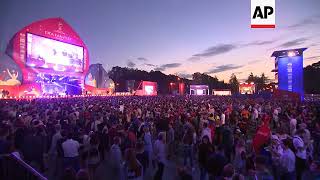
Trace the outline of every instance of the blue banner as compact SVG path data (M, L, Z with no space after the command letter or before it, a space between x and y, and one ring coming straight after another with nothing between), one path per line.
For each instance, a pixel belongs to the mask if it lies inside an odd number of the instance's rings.
M277 58L278 64L278 75L279 89L288 91L298 93L303 97L304 92L303 87L303 56L301 55L302 56L286 57L279 57Z

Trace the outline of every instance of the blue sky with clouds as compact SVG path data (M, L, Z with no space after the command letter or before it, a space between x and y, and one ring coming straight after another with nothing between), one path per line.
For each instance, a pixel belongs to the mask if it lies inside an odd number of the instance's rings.
M258 74L264 72L272 79L273 60L270 56L273 51L281 49L305 47L309 48L305 54L304 66L320 60L320 0L276 0L276 29L250 29L250 0L105 0L40 0L1 0L0 5L0 50L4 51L6 45L15 32L34 21L50 17L62 17L74 28L83 39L89 49L91 63L102 63L107 70L116 65L131 67L148 70L160 70L166 73L179 74L187 77L194 72L205 72L227 80L233 72L240 78L244 78L251 72Z

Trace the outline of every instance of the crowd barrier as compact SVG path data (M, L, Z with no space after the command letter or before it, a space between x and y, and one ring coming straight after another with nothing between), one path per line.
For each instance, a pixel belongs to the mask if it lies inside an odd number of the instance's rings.
M3 180L48 180L33 168L22 160L12 154L3 154L5 155L0 155L0 179Z

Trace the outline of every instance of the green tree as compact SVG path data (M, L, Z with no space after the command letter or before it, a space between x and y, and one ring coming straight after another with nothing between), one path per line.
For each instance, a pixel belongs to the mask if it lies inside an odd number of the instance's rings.
M239 89L239 82L235 74L233 72L229 80L230 87L233 94L234 94L238 93Z
M314 63L311 65L306 66L304 69L304 89L306 94L320 94L320 78L316 78L320 76L320 61L316 63Z
M255 75L251 72L249 75L247 80L246 81L247 83L251 83L253 82L255 84L256 88L256 92L257 92L263 89L268 82L269 80L269 78L263 73L259 76Z
M229 88L229 85L223 81L219 81L219 79L215 76L213 77L205 73L201 73L197 72L193 74L193 77L192 84L196 84L201 85L199 84L208 85L209 87L210 92L213 89L224 89Z

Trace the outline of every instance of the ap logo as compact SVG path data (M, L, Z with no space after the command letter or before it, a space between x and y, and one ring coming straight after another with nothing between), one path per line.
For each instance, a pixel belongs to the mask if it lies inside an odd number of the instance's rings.
M251 0L251 28L275 28L275 0Z

